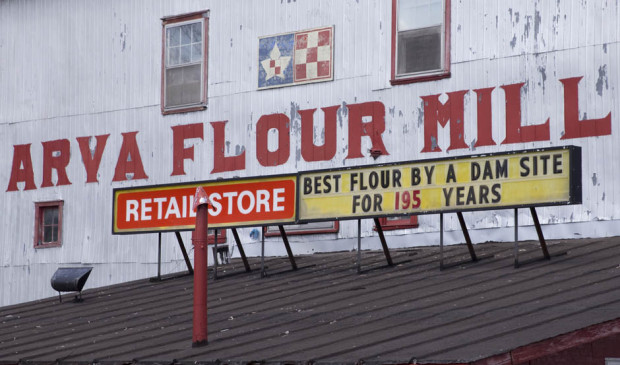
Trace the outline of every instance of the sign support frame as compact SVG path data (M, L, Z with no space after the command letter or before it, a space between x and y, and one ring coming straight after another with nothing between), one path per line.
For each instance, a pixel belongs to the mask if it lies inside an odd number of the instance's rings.
M193 275L194 273L191 262L179 231L174 231L176 237L187 267L188 271L188 275ZM162 253L162 232L158 232L158 264L157 277L150 278L150 281L162 281L161 271ZM184 274L179 275L174 277L184 276Z
M214 230L214 251L213 249L214 256L213 254L214 260L214 275L213 277L215 282L218 278L218 232L217 228L215 229Z
M382 227L378 218L374 218L374 221L376 229L378 233L383 250L385 256L387 261L387 265L390 266L394 266L394 264L391 257L389 249L387 245L386 241Z
M440 253L442 257L440 261L440 270L442 270L461 265L466 263L475 262L486 259L494 257L493 253L479 256L476 253L464 219L462 212L456 212L463 234L471 259L472 260L463 260L451 263L445 264L443 262L443 248L441 248Z
M546 242L538 216L534 205L529 207L537 234L539 242L543 256L540 258L535 258L523 261L519 261L518 236L518 208L514 208L515 214L515 232L514 255L514 269L518 268L524 265L542 260L550 261L552 257L556 257L566 255L568 251L562 251L551 254L548 249Z
M288 257L292 267L292 270L295 271L298 269L295 259L290 246L286 232L283 226L284 225L278 225L279 230L286 249ZM263 231L263 235L264 237L264 233Z
M261 278L263 278L267 276L265 269L265 264L264 260L265 256L265 236L263 230L261 230Z
M250 272L252 271L250 266L246 255L242 244L236 228L231 228L232 233L236 243L239 250L240 255L244 265L245 269L246 272Z
M361 268L361 219L357 219L357 229L358 227L357 241L358 245L357 246L357 273L360 274L362 273Z
M190 259L186 250L181 236L179 231L175 231L175 235L178 243L182 252L186 265L188 269L189 275L193 275L194 273Z

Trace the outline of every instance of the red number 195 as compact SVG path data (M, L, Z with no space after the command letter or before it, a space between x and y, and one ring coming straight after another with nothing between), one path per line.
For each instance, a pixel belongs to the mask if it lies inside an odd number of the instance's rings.
M395 210L401 210L414 209L419 208L421 203L419 195L420 190L414 190L410 193L409 191L398 192L396 192L395 197Z

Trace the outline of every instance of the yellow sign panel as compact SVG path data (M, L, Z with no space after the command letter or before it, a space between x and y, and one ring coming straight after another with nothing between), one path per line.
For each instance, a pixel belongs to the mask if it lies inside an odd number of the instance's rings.
M300 173L298 187L298 220L303 221L430 213L545 205L572 204L581 203L581 162L580 147L569 146L562 148L476 156L363 167L348 169Z

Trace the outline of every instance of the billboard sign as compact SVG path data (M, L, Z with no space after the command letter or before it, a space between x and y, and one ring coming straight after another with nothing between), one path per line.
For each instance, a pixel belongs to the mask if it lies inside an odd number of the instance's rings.
M183 184L148 186L136 188L123 188L114 190L113 224L113 233L115 234L186 230L194 229L195 221L195 213L192 201L197 187L202 185L209 198L209 228L217 228L255 226L271 224L292 223L296 218L296 175L255 178L211 181Z
M359 167L346 169L317 171L300 173L298 185L298 222L332 219L343 219L491 209L581 203L581 151L579 147L568 147L470 156Z
M520 151L364 166L349 168L301 172L289 175L208 181L185 184L159 185L114 190L113 234L164 231L189 230L194 229L195 217L193 198L197 187L202 185L209 198L209 228L227 228L249 226L261 226L335 220L494 209L573 204L581 204L581 147L563 147Z

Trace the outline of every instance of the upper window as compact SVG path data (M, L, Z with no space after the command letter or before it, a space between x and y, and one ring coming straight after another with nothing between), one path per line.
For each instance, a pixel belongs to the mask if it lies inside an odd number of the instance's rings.
M201 12L179 16L163 18L163 38L164 42L162 59L163 63L162 78L162 110L163 114L178 112L187 112L206 108L207 78L207 56L208 12Z
M404 83L437 79L449 76L449 18L450 0L393 0L392 23L392 84Z
M41 202L35 203L35 223L34 246L36 248L57 247L62 245L62 223L63 201L53 201L51 202Z

